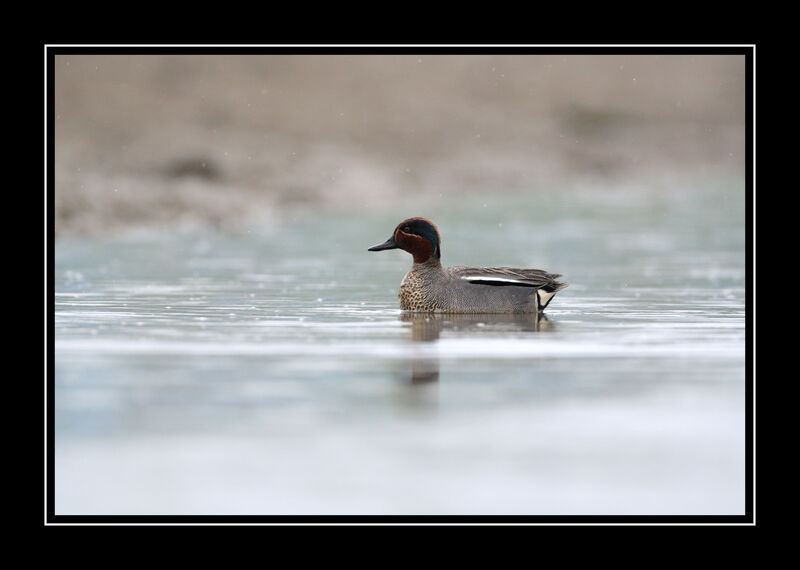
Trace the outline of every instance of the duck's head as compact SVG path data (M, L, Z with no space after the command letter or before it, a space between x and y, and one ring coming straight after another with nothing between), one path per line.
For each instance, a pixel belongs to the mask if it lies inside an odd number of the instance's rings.
M415 263L423 263L432 258L439 259L441 255L439 234L434 224L425 218L417 217L404 220L395 229L391 237L383 243L370 247L367 251L379 251L398 248L406 251L412 254Z

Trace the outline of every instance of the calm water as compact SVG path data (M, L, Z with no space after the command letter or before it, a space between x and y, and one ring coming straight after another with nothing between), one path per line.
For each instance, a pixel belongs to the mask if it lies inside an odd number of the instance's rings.
M701 189L633 189L618 192L578 191L534 203L525 195L462 199L456 207L294 216L234 235L222 233L166 234L110 239L60 240L55 246L55 514L741 514L745 511L745 236L744 191L740 184L722 183ZM402 251L367 253L366 247L384 241L398 221L413 214L431 217L440 228L444 264L534 266L560 273L572 284L554 299L544 319L497 317L407 317L398 310L397 289L412 260Z

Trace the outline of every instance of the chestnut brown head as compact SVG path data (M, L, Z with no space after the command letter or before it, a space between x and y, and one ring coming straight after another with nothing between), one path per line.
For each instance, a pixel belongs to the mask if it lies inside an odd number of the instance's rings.
M422 263L432 258L440 259L441 255L439 234L433 223L424 218L416 217L404 220L397 226L392 235L386 242L370 247L367 251L379 251L399 248L412 254L415 263Z

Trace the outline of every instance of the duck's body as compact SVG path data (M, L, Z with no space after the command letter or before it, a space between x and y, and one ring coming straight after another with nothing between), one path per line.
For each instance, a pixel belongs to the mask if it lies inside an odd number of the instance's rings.
M519 269L504 267L489 268L460 266L443 268L440 261L441 250L438 232L431 222L423 218L411 218L398 225L392 236L385 243L371 247L370 251L399 248L410 252L414 257L414 264L401 283L399 295L401 309L411 311L461 313L535 313L543 311L557 291L564 288L569 284L556 281L559 275L536 269Z

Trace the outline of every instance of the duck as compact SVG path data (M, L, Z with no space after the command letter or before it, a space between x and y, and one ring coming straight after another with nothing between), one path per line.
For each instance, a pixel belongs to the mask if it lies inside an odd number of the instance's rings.
M523 269L507 267L479 267L457 266L444 268L441 263L441 237L436 227L429 219L422 217L412 217L400 222L386 241L368 248L370 252L400 249L410 253L413 258L413 265L401 282L398 295L402 311L438 313L543 313L557 292L567 287L569 283L556 281L561 275L538 269Z

